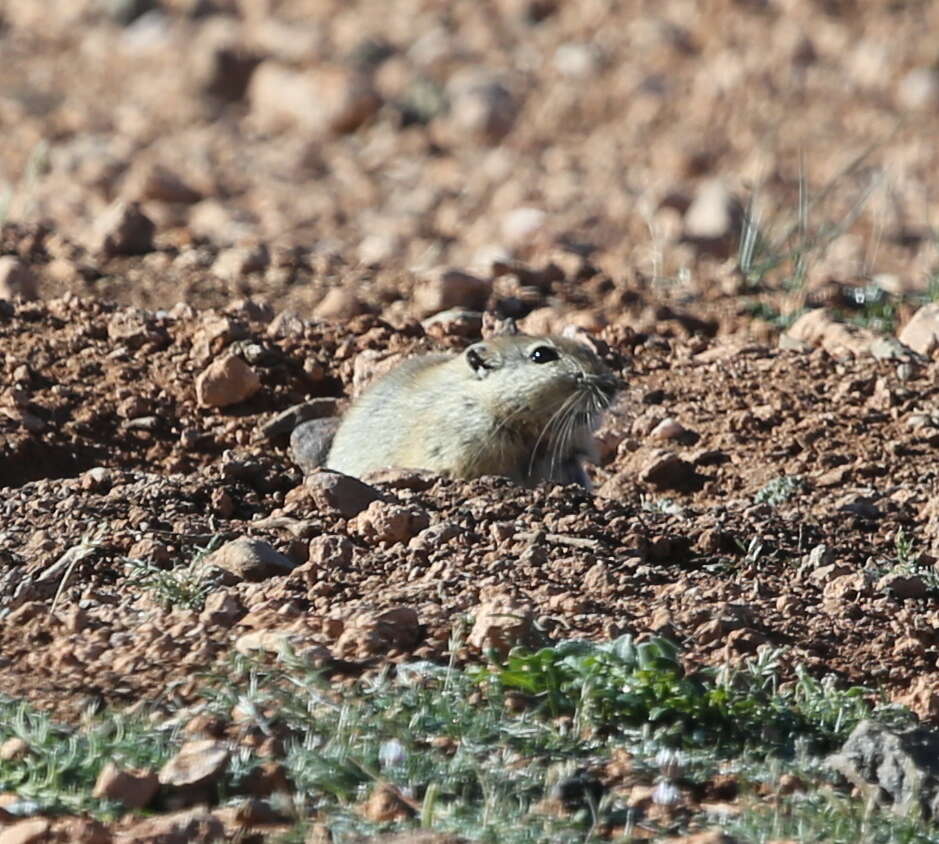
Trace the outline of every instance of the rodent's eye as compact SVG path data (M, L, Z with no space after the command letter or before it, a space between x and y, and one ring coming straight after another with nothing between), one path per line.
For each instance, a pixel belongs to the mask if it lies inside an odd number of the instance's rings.
M537 346L529 355L530 359L535 363L540 364L558 360L559 354L555 348L548 346Z
M486 368L485 360L475 347L470 347L466 352L466 360L472 369L477 372Z

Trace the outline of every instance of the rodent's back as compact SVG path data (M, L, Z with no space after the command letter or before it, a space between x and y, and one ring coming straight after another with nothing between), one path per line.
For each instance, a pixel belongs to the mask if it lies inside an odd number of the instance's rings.
M427 373L450 358L445 355L430 355L407 360L369 386L346 412L333 440L326 464L327 468L357 476L380 467L398 465L396 459L411 432L405 420L415 420L424 402L420 385Z

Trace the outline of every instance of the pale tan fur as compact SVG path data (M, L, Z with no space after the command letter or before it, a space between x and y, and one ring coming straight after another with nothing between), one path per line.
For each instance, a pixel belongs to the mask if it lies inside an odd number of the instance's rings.
M581 461L593 457L593 432L619 383L590 348L567 338L514 335L493 338L471 346L461 355L434 354L410 359L379 379L352 405L340 424L327 459L327 468L356 476L387 467L426 469L462 479L501 474L526 485L546 481L589 485ZM538 364L532 357L549 359Z

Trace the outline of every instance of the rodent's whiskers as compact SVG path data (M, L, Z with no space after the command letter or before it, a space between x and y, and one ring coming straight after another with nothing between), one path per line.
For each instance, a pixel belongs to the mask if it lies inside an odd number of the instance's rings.
M557 477L563 455L568 452L575 433L579 414L579 402L574 402L568 412L564 414L558 426L559 430L551 452L550 462L553 476Z
M580 418L584 395L578 391L576 395L577 400L571 407L562 423L553 460L555 465L559 465L562 455L568 453L581 422Z
M610 398L604 390L602 385L598 379L582 371L583 377L580 381L581 386L559 409L564 413L556 423L556 435L549 438L552 446L549 457L552 476L557 477L562 458L569 452L580 429L592 430L600 413L610 405ZM555 421L554 415L547 424L551 426Z
M580 398L580 392L576 391L565 399L554 413L549 418L543 427L532 449L527 472L530 478L534 470L535 461L539 447L546 434L550 433L556 419L564 419L563 415L572 408L576 408ZM548 440L546 441L551 449L549 452L549 463L552 468L552 475L555 465L552 461L552 452L557 450L551 446L556 446L555 441L549 436Z

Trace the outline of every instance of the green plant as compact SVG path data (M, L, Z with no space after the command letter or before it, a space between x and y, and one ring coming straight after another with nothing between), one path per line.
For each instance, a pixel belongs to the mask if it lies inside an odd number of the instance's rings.
M179 607L199 611L204 607L205 599L210 592L217 587L216 580L208 574L203 563L206 557L219 547L221 540L216 536L205 548L199 549L187 565L164 569L159 567L148 561L126 558L124 562L131 572L127 584L149 591L162 606L168 608Z
M924 303L935 302L939 302L939 271L933 271L930 275L927 284L926 290L922 298Z
M48 164L49 142L42 138L31 151L22 175L14 188L6 187L0 194L0 225L6 222L17 199L21 199L23 206L19 211L19 217L27 217L35 211L37 185L40 177Z
M597 840L588 833L594 823L588 812L558 818L536 808L549 794L560 769L587 758L599 746L554 723L531 714L512 715L504 708L504 694L492 688L482 695L476 681L463 671L423 662L400 666L394 675L389 670L340 692L286 650L278 666L262 666L239 657L212 679L206 693L212 710L227 714L235 706L260 728L292 734L284 762L296 789L295 803L317 804L320 817L327 817L334 837L374 834L382 825L366 820L358 808L377 784L386 782L413 800L419 811L412 823L469 836L476 840L517 842ZM286 840L301 840L295 830Z
M513 651L502 666L489 668L476 675L482 680L529 694L549 715L575 715L579 721L606 729L651 729L660 741L692 747L702 744L739 745L748 741L789 747L800 734L828 746L844 736L857 721L871 712L866 689L839 690L832 680L817 681L801 671L794 689L783 695L775 689L780 653L765 648L758 660L750 660L741 672L703 670L690 675L684 671L674 645L657 637L641 644L626 636L604 645L572 641L534 652Z
M805 480L800 476L794 475L792 476L782 476L773 479L766 483L754 496L755 503L766 503L773 507L778 507L805 490Z
M669 497L657 498L646 495L640 495L640 505L644 511L665 515L679 515L683 512L680 504Z
M875 284L851 287L851 295L856 309L845 311L836 311L836 313L850 323L879 332L890 334L895 333L898 314L898 307L900 300Z
M790 840L804 842L824 842L828 844L915 844L939 843L939 834L917 818L900 818L878 811L868 802L852 799L836 790L826 783L807 783L807 790L783 797L771 804L751 799L739 817L728 822L726 830L729 834L744 841Z
M896 559L899 566L908 567L914 567L917 563L917 556L914 550L914 542L912 536L908 534L904 531L901 525L897 530L894 537L894 542Z
M874 566L876 574L888 574L919 578L930 592L939 594L939 571L935 566L921 563L921 557L916 548L913 536L909 534L900 525L894 536L894 552L892 560L885 560L880 564Z
M882 181L882 173L867 166L867 160L875 146L871 146L853 160L814 195L810 195L804 163L800 164L796 209L794 214L789 211L778 213L774 219L766 219L760 210L759 193L754 191L742 220L738 254L738 266L752 287L764 284L771 274L779 273L783 288L797 291L802 289L812 262L824 256L829 245L854 224L872 194ZM826 221L824 207L846 184L857 183L853 200L837 222ZM813 223L820 215L822 222Z
M744 305L745 312L754 318L762 320L769 323L781 331L787 330L801 314L801 310L786 314L782 314L778 309L771 305L764 302L756 301L750 301Z
M36 811L90 811L109 818L119 813L117 804L91 797L94 783L104 764L110 760L128 767L157 768L168 758L175 743L174 732L156 729L142 720L113 712L87 718L83 728L75 729L59 725L46 713L34 709L22 702L0 696L0 742L15 736L25 742L27 749L23 757L0 761L0 791L16 793L21 803L19 810L26 814Z

